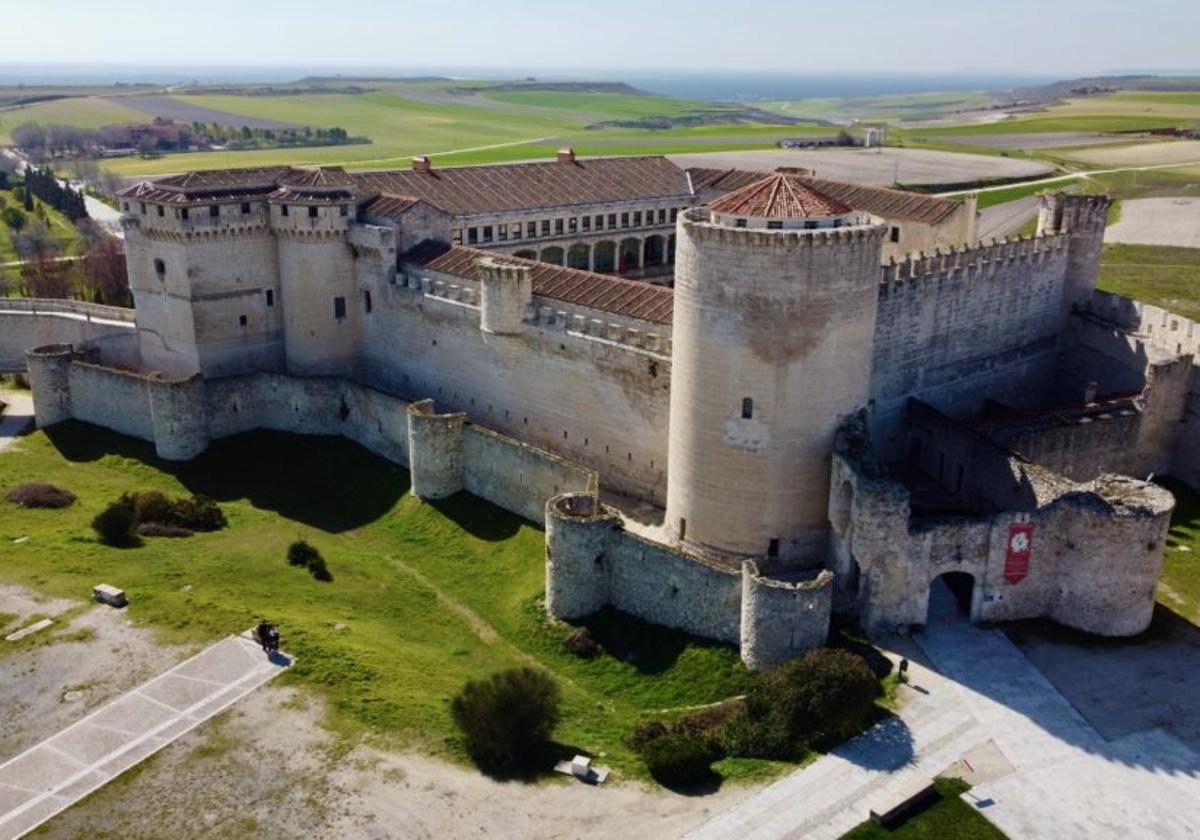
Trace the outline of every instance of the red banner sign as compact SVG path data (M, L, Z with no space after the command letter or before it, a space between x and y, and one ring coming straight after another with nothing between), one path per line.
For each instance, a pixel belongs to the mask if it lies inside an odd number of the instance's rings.
M1006 550L1005 579L1011 583L1016 583L1024 579L1028 574L1031 555L1034 526L1031 522L1017 522L1010 525Z

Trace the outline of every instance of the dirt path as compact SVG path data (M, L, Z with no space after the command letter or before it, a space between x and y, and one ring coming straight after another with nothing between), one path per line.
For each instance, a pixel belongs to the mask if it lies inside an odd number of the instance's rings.
M9 390L0 391L0 401L8 404L0 418L0 453L11 445L34 423L34 410L32 397L29 393Z

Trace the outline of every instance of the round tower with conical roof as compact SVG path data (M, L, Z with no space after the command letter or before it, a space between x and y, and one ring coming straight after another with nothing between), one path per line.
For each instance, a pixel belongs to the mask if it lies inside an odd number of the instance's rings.
M839 419L867 403L884 227L783 171L679 216L674 309L667 508L667 528L684 543L757 559L764 569L817 566L825 559L828 535L827 504L832 441Z

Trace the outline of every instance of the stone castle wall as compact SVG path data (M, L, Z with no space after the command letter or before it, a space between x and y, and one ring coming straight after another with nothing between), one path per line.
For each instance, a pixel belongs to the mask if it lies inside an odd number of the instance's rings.
M743 660L752 668L766 668L826 642L832 606L832 574L826 571L808 581L792 582L760 575L753 563L726 565L688 552L681 548L652 541L626 530L620 514L602 505L593 493L567 493L551 499L546 509L546 606L551 615L563 619L583 618L608 605L649 621L739 646Z
M462 412L472 422L513 437L601 473L605 488L660 503L665 500L670 376L669 328L532 296L519 333L497 334L481 330L480 284L411 267L398 276L395 283L371 281L372 313L361 315L364 333L357 378L377 389L413 398L433 397L440 410Z
M905 260L883 267L874 343L871 396L874 401L873 436L888 456L900 452L905 405L912 396L954 416L973 416L989 398L1021 407L1041 402L1054 377L1064 319L1062 307L1068 256L1068 235L1060 234Z
M26 367L25 353L32 348L52 344L66 344L94 349L112 364L133 367L138 366L139 356L133 310L74 301L12 298L0 300L0 372L24 371Z
M857 426L844 427L834 459L831 491L841 507L830 507L836 524L840 584L856 601L864 626L873 633L925 623L931 581L948 572L965 572L975 580L970 616L977 621L995 621L1044 616L1090 633L1118 636L1136 634L1149 625L1174 500L1165 489L1133 479L1109 475L1080 485L1018 458L1009 457L1010 486L1021 489L1020 500L1008 508L973 516L917 516L911 512L908 490L877 460L862 430L863 419ZM1028 576L1014 583L1005 578L1006 555L1011 525L1031 522L1034 528Z

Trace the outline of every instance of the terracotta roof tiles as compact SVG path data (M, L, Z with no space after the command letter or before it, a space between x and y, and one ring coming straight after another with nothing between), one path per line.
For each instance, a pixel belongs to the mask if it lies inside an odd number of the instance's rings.
M635 319L664 324L671 324L673 308L673 291L668 288L612 276L558 266L464 246L452 246L427 240L404 255L401 262L420 266L432 271L478 281L478 258L486 256L503 263L530 266L534 295L561 301Z
M715 212L737 216L774 219L799 219L822 218L845 215L854 211L850 206L803 183L794 175L783 173L775 173L727 194L709 204L709 208Z

